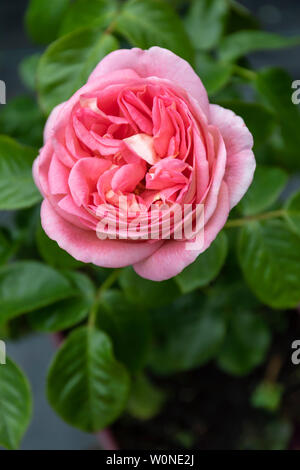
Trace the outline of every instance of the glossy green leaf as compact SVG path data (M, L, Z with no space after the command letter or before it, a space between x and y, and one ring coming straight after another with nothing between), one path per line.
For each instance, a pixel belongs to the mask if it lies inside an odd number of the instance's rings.
M134 371L139 369L144 365L149 346L150 334L150 325L148 316L132 302L128 301L123 293L117 290L108 290L102 294L98 309L97 322L97 326L102 330L106 332L112 340L116 357L126 365L129 369Z
M24 434L29 424L32 412L32 401L30 387L28 382L22 371L16 366L12 360L7 357L6 364L0 365L0 445L8 449L17 449Z
M11 210L29 207L35 204L41 200L40 194L34 183L32 175L32 164L38 152L33 149L22 145L7 136L0 136L0 210Z
M292 79L286 71L278 68L268 68L259 72L255 83L256 87L262 98L274 113L278 122L279 122L284 143L281 150L281 154L280 163L293 171L300 169L299 151L300 145L300 115L299 110L296 105L292 103Z
M121 286L128 300L144 308L154 308L165 305L173 301L179 294L179 290L176 284L173 280L169 280L160 282L156 282L145 279L136 274L134 270L130 267L122 270L119 280Z
M175 280L178 284L182 292L183 293L187 293L204 286L210 283L219 273L225 261L228 248L227 238L224 232L221 232L216 239L206 251L198 256L198 258L190 265L183 270L180 274L175 277Z
M4 229L3 229L1 230L0 231L0 264L3 264L8 261L10 257L14 254L17 248L17 243L12 240L11 239L8 232Z
M14 317L54 303L61 299L69 297L74 293L73 287L67 278L52 268L39 262L31 261L22 261L0 267L0 324L9 319Z
M110 339L104 332L88 327L83 327L72 332L57 353L50 368L47 381L47 395L50 403L56 412L69 424L87 432L96 432L108 426L118 417L125 407L129 389L129 377L123 365L115 360Z
M70 0L30 0L25 18L25 23L27 31L33 41L39 44L47 44L56 39L57 37L64 13L65 13L70 2Z
M38 64L41 56L41 54L37 53L32 55L31 55L24 58L21 63L19 67L19 72L22 80L25 85L30 90L34 91L36 87L36 77Z
M193 0L193 1L188 11L185 22L186 29L190 37L192 43L196 49L201 50L209 49L217 45L223 33L229 7L228 0Z
M282 192L287 182L288 178L287 173L279 168L274 167L258 166L255 172L254 179L248 191L242 200L239 206L244 214L247 216L251 216L263 212L275 203Z
M240 79L233 75L231 78L230 82L226 84L226 86L220 89L214 94L213 98L213 102L217 104L220 102L229 101L239 101L243 99L243 86L241 83ZM229 63L226 65L231 66L233 65Z
M244 311L239 311L232 314L229 320L225 340L219 352L217 361L220 368L229 373L235 375L244 375L250 372L263 361L267 352L270 343L271 337L269 329L261 316L255 313Z
M134 417L140 420L146 420L154 418L160 411L165 401L166 395L162 390L152 384L148 378L148 377L141 373L133 379L129 400L127 406L127 411Z
M32 98L28 96L21 96L9 101L0 111L0 127L2 133L14 138L23 144L39 148L43 145L43 131L45 124L45 119L38 106L36 101Z
M116 14L118 13L119 5L118 1L114 0L75 0L71 5L63 19L60 34L63 35L84 27L97 27L100 29L105 29L111 24Z
M224 100L222 101L218 101L218 104L225 108L229 109L233 111L244 119L245 123L253 136L255 149L260 146L264 144L270 136L275 126L275 121L274 117L270 111L264 106L262 104L246 102L238 100Z
M87 276L79 272L66 272L65 275L70 282L74 290L74 294L70 297L43 308L37 310L29 314L29 320L31 325L35 330L49 332L56 332L64 330L73 326L81 322L88 314L93 304L95 296L95 287Z
M284 220L274 219L262 223L254 222L250 223L241 230L238 248L238 253L240 264L247 282L257 297L264 303L274 308L293 308L300 304L300 238L289 230L287 224Z
M250 30L246 31L238 31L222 39L219 49L219 56L222 61L235 61L241 57L253 52L261 50L276 49L295 46L300 44L300 37L294 37L292 38L279 36L279 35L263 31L257 31Z
M232 64L223 63L211 57L206 53L197 51L196 56L196 65L195 69L197 73L201 79L209 95L211 95L219 91L226 86L229 81L231 77L233 72L233 68Z
M48 264L54 267L65 269L74 269L79 267L84 264L75 259L65 251L60 248L57 243L49 238L44 231L40 225L36 233L36 240L38 249L41 256Z
M27 260L31 258L36 258L37 254L37 250L35 236L37 227L40 223L40 213L41 209L39 204L27 209L18 210L15 216L16 226L13 232L15 237L16 237L16 241L19 246L18 253L18 258L23 260Z
M285 207L286 211L286 218L288 223L290 227L294 232L300 236L300 191L298 191L292 195L288 200L286 203Z
M150 363L155 372L162 374L167 374L191 369L202 365L214 357L217 353L224 337L225 331L225 323L221 309L215 307L208 299L206 302L204 296L195 294L183 296L165 309L160 309L153 313L154 343L151 352L151 358Z
M258 308L260 304L259 302L241 276L235 259L231 260L229 258L223 275L219 277L217 281L209 288L208 292L209 304L212 308L217 309L223 313L227 319L232 315L238 315L240 311L249 310L249 309L254 310ZM233 260L233 265L234 273L230 273L230 268L229 264ZM235 302L238 297L239 301Z
M66 100L86 82L90 74L103 57L119 47L116 39L109 34L104 34L97 28L85 28L74 32L62 37L50 45L40 60L37 75L40 103L43 109L48 113L58 104Z
M193 62L194 54L189 38L184 28L182 21L173 9L163 0L129 0L123 6L119 15L114 22L114 27L118 33L122 35L133 45L143 49L147 49L153 46L159 46L169 49L190 62Z

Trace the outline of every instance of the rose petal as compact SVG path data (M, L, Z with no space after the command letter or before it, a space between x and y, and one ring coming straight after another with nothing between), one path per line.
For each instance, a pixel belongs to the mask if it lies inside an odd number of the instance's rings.
M253 142L253 138L242 118L238 116L232 111L221 107L217 105L211 105L211 123L219 129L223 137L227 152L227 162L226 166L225 179L228 185L230 196L230 208L234 207L241 199L248 189L252 181L256 165L255 158L252 150Z
M136 187L140 181L144 178L145 173L145 169L142 165L136 164L126 164L119 168L113 176L112 180L111 185L113 191L129 192L133 192Z
M123 140L123 146L127 147L131 151L143 160L152 165L156 163L160 159L156 154L154 147L153 138L147 134L139 133L141 134L136 134L130 137Z
M154 46L148 50L142 50L137 48L117 50L107 55L98 65L89 77L89 82L93 82L102 76L118 70L126 69L130 69L134 71L141 77L156 77L169 80L182 88L192 95L200 105L204 113L209 117L209 105L207 93L201 81L188 62L166 49Z
M89 158L85 158L78 161L73 167L69 175L69 179L68 181L71 193L75 203L79 206L88 204L91 193L95 191L99 177L107 170L111 167L111 162L102 158L94 157Z
M131 241L113 240L102 240L98 239L94 231L80 229L59 216L48 201L44 200L42 204L41 213L42 226L48 236L57 242L59 246L70 254L76 259L85 263L92 263L99 266L113 268L124 267L136 263L149 256L153 253L161 246L162 242L160 241L152 243L143 243Z
M52 158L49 169L48 176L49 190L51 194L67 194L69 191L68 181L69 175L69 169L61 163L55 154Z
M55 107L50 114L46 123L44 130L44 144L52 136L54 128L56 125L58 121L60 113L62 110L65 104L65 102L63 102Z
M136 272L142 277L155 281L162 281L173 277L180 273L184 268L190 264L204 251L208 248L219 232L223 227L228 217L229 211L229 201L227 184L223 182L219 194L218 204L214 214L204 229L204 243L202 248L197 250L186 250L186 242L174 240L167 241L153 254L146 259L138 263L133 266Z

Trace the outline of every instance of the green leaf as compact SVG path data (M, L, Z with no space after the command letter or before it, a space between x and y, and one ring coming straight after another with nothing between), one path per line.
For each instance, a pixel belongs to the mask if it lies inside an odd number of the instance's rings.
M96 432L108 426L118 417L125 407L129 389L129 377L124 366L115 360L110 339L105 333L89 327L83 327L72 332L57 353L49 370L47 384L47 394L49 402L57 413L69 424L87 432Z
M15 252L17 248L17 246L16 242L12 241L4 229L0 231L0 264L2 264L6 263L9 259Z
M233 312L230 318L224 343L219 352L217 361L220 368L229 373L235 375L244 375L249 373L264 360L266 354L270 343L271 337L270 332L262 317L257 314L245 311Z
M135 371L140 369L145 364L146 356L148 351L150 338L150 324L148 316L135 305L128 301L122 292L115 290L108 290L103 293L100 299L97 317L97 327L107 333L112 340L117 359L123 362L130 370Z
M77 0L72 3L63 19L60 34L63 35L84 27L97 27L100 29L105 29L111 24L118 11L119 3L115 0Z
M267 209L275 203L282 192L287 182L288 178L287 173L279 168L274 167L258 166L255 172L254 179L248 191L242 200L239 206L245 216L251 216L262 212Z
M170 4L173 8L177 10L181 10L184 5L186 2L186 0L166 0L166 2Z
M130 396L127 407L127 411L134 417L140 420L148 420L154 418L161 410L166 398L166 394L162 390L155 386L149 381L148 377L141 373L134 378L132 385Z
M252 394L251 398L251 402L252 406L256 408L261 408L273 412L279 409L283 391L283 388L281 384L268 382L262 382L257 386Z
M296 234L300 235L300 191L298 191L292 195L288 200L286 203L285 207L286 211L286 218L288 223L290 227Z
M70 0L30 0L28 8L25 17L25 23L27 32L33 41L42 45L50 43L57 38L58 33L64 13L65 13L70 2Z
M35 259L38 255L36 245L35 235L36 233L37 227L40 223L40 205L36 205L28 209L19 210L15 215L15 219L16 225L12 232L17 244L18 248L18 258L20 259L27 260L31 258Z
M32 55L31 55L24 58L21 63L19 67L19 72L22 80L25 86L30 90L34 91L36 87L36 77L38 65L41 55L42 54L37 53Z
M268 68L258 73L255 83L256 87L262 98L269 106L274 113L280 125L282 136L284 140L284 144L281 150L281 156L280 163L293 171L300 169L299 151L300 145L300 114L298 108L293 103L291 99L292 91L291 85L293 80L286 71L278 68Z
M40 224L36 233L36 240L38 249L41 256L46 263L54 267L65 269L74 269L79 267L84 264L75 259L65 251L60 248L57 243L49 238L44 231Z
M224 101L239 100L237 101L244 99L243 96L243 86L244 86L241 82L240 78L233 75L231 78L230 82L225 86L227 87L222 88L214 94L213 99L213 101L217 104ZM228 66L232 66L232 64L227 64Z
M292 38L279 36L279 35L263 31L244 30L236 32L222 39L219 49L219 58L224 61L229 61L233 62L237 60L241 57L250 53L262 50L277 49L295 46L300 44L300 37L294 37Z
M43 109L48 113L57 105L66 100L86 82L90 74L102 58L109 53L118 48L118 43L116 39L109 34L104 34L98 29L85 28L74 32L62 37L50 45L40 60L37 75L40 103Z
M93 304L95 296L95 287L87 276L78 272L66 272L65 275L69 279L74 290L73 296L33 312L29 314L29 320L31 325L35 330L47 332L55 332L64 330L73 326L81 322L88 314Z
M22 261L0 267L0 324L9 319L17 316L51 304L60 300L71 296L74 292L72 285L64 276L50 267L41 263L32 261Z
M214 285L209 288L209 300L211 308L217 309L223 313L227 319L232 315L238 315L240 311L249 310L249 309L254 310L258 308L260 304L241 276L236 261L229 258L224 275L220 276ZM230 273L230 268L234 269L235 273ZM230 261L233 261L233 266L229 265ZM239 301L235 302L238 297Z
M154 371L161 374L167 374L191 369L202 365L214 357L217 353L224 337L225 331L225 324L221 309L216 308L209 300L205 301L204 297L200 295L195 294L183 296L166 309L161 309L155 312L153 318L153 324L155 337L155 341L153 346L150 364Z
M139 277L132 268L129 267L122 270L119 280L121 286L128 300L137 305L143 308L154 308L165 305L173 301L179 294L179 290L176 284L173 280L169 280L160 282L155 282Z
M29 207L35 204L41 200L40 194L34 183L32 175L32 165L37 153L34 149L21 145L16 142L12 139L6 136L0 136L0 210L11 210Z
M0 444L8 449L17 449L24 434L29 424L32 412L32 401L30 387L28 382L22 371L16 366L12 360L6 357L6 364L0 365Z
M237 115L242 117L253 136L255 149L260 146L263 145L270 136L275 126L275 120L273 114L264 106L258 103L253 103L245 102L237 100L224 100L222 101L218 101L218 104L225 108L229 109L235 112Z
M169 49L190 62L193 62L194 56L194 52L181 20L174 10L163 0L129 0L124 5L119 15L116 19L114 23L115 30L122 35L133 45L146 50L152 46L159 46Z
M293 308L300 304L300 241L299 237L290 231L285 220L273 219L262 223L256 222L250 223L241 230L238 248L239 261L246 280L250 287L258 298L264 303L274 308Z
M1 109L0 116L0 125L2 133L14 138L24 144L39 148L43 145L43 131L45 123L45 119L36 102L33 98L26 96L20 96L10 101Z
M175 277L175 280L178 284L183 294L184 293L188 293L196 289L204 286L210 283L219 273L224 263L227 254L228 246L227 238L224 232L221 232L212 244L204 253L200 254L196 260L189 266L184 269L180 274Z
M206 89L208 94L211 95L219 91L226 86L230 79L233 73L233 68L232 64L224 63L218 61L214 58L210 57L207 53L197 51L196 56L196 66L195 68L197 73L200 77Z
M186 29L195 48L199 50L203 50L210 49L217 45L223 33L229 7L227 0L194 0L191 5L188 11L185 22Z

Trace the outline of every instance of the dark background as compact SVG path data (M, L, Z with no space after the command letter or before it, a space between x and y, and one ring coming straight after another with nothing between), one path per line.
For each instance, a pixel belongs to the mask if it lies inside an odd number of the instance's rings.
M60 420L49 407L46 401L44 390L45 377L47 368L53 354L54 347L48 335L35 335L18 342L7 344L7 352L26 372L32 384L35 405L34 412L34 418L22 444L22 449L74 449L93 448L98 446L97 438L82 433L71 428ZM0 0L0 79L5 81L7 88L7 98L9 99L25 91L18 76L18 66L23 58L39 50L26 37L23 26L23 19L27 4L27 0ZM263 29L289 36L300 35L300 0L272 0L267 1L259 0L245 0L239 2L250 9L259 20ZM300 79L300 47L291 49L273 52L253 54L250 59L254 68L273 65L283 66L290 72L294 79Z

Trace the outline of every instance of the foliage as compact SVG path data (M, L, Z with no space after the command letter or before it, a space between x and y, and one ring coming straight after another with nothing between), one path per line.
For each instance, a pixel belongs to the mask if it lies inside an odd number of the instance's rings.
M300 111L291 101L291 77L281 68L268 68L254 71L249 67L248 55L258 50L286 48L299 44L299 38L286 38L259 30L255 18L237 2L224 0L197 0L172 2L165 0L50 0L30 0L25 19L26 29L33 42L47 46L43 52L26 57L19 66L20 77L28 89L28 94L11 100L0 113L0 209L13 211L13 226L0 228L0 335L10 336L15 328L51 332L63 332L65 339L48 370L47 393L50 404L66 422L85 431L96 432L114 422L123 412L144 421L158 415L169 396L155 384L162 377L199 369L199 379L207 363L231 377L246 377L259 372L248 401L260 413L269 413L258 433L251 428L241 446L245 448L287 448L291 434L293 416L283 411L285 383L260 377L278 332L284 335L300 299L300 194L298 190L287 198L284 191L290 178L300 169ZM131 267L120 270L99 269L76 261L45 235L38 222L38 207L41 197L33 182L30 168L40 146L45 119L56 105L66 100L82 85L101 58L118 47L166 47L190 62L205 83L211 101L233 110L242 117L253 134L258 165L253 183L248 193L233 212L227 225L208 250L174 279L158 283L139 278ZM31 411L30 388L24 375L9 358L6 366L0 366L0 444L8 448L17 448L29 422ZM181 442L194 442L194 437L181 431Z

